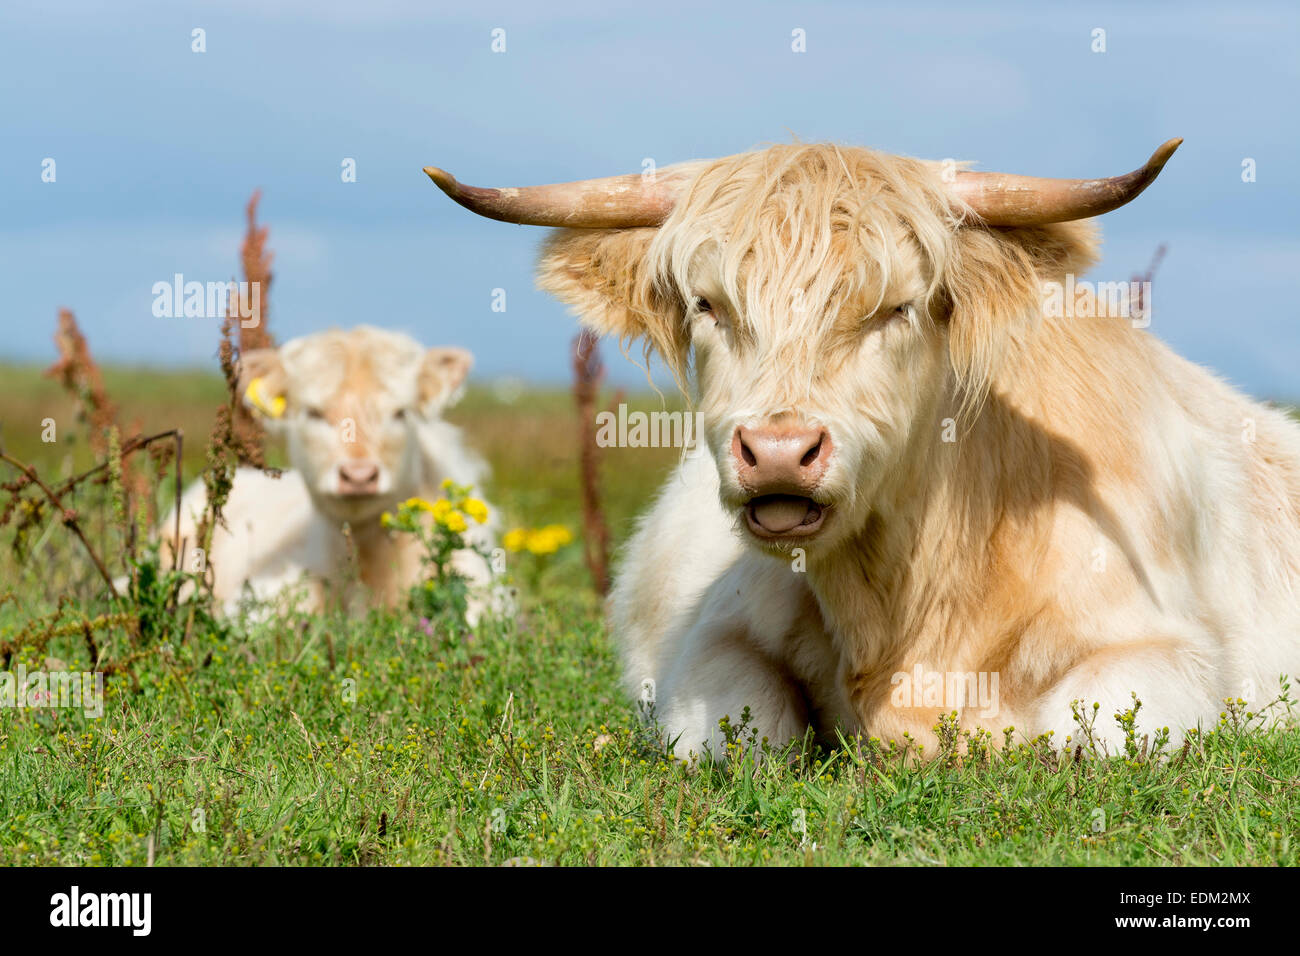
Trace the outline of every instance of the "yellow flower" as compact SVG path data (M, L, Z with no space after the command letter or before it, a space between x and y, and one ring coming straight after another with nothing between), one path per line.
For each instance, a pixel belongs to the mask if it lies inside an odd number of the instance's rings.
M551 538L539 531L533 531L528 534L526 547L528 551L533 554L539 556L552 554L558 549L558 545L554 544Z
M549 525L528 533L526 544L528 550L535 555L547 555L555 553L561 547L572 541L572 535L567 528L561 525Z
M259 410L273 418L278 418L282 416L286 407L286 399L281 395L275 395L268 400L263 393L263 378L257 377L250 381L245 393L245 397L249 403Z
M557 546L563 546L573 542L573 535L565 526L556 524L547 526L541 530L555 540Z
M536 529L515 528L503 536L503 544L506 549L513 552L526 550L535 555L542 556L553 554L562 547L572 542L574 535L563 525L554 524Z
M391 527L393 520L392 514L386 511L381 514L380 522L382 527L387 528Z
M442 481L441 486L443 490L450 490L454 485L454 481L450 478L446 478Z
M439 522L445 526L448 530L458 533L464 533L468 528L465 516L455 511L450 511L443 517L438 518Z
M444 523L447 516L453 512L453 508L450 502L440 497L429 509L435 520L440 523Z
M483 501L475 498L467 498L463 503L461 507L464 513L478 523L483 524L488 518L489 510Z
M403 504L404 507L414 510L416 509L431 512L435 511L435 505L423 499L417 497L413 497L406 500Z

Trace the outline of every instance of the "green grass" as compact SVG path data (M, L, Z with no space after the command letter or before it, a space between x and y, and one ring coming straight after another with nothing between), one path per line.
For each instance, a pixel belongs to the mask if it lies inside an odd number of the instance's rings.
M135 647L124 632L107 631L102 646L111 660L142 652L126 674L109 679L105 717L93 721L75 710L0 711L0 864L220 864L495 864L525 861L561 864L1296 864L1300 815L1300 730L1245 730L1234 717L1167 759L1065 759L1032 742L974 760L937 760L919 766L872 744L688 769L664 758L617 685L617 661L576 544L540 568L518 567L524 609L517 622L484 627L468 642L430 638L409 615L373 613L368 619L290 616L193 634L189 642ZM475 390L454 413L495 467L488 498L506 512L506 525L561 522L577 531L576 424L566 393L532 393L511 405ZM102 611L87 564L58 524L45 529L24 563L0 556L0 643L66 596L75 610ZM187 422L189 473L196 469L220 385L210 375L109 375L111 392L146 430ZM77 448L42 446L28 435L62 398L35 376L20 368L0 377L6 447L54 475L64 474ZM604 462L609 518L618 541L672 463L671 451L611 450ZM88 659L79 631L16 657L33 669L49 654L80 670ZM629 400L654 408L654 397Z

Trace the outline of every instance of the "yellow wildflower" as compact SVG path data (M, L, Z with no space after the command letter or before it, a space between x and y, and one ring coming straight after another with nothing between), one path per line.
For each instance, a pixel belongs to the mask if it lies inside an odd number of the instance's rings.
M563 546L573 542L573 536L566 526L560 525L550 525L542 530L555 539L558 546Z
M526 544L528 550L535 555L545 555L554 554L561 547L568 544L572 541L572 535L567 528L561 525L549 525L528 533Z
M503 536L503 545L508 551L517 552L526 550L534 555L543 556L553 554L562 547L572 542L574 535L563 525L554 524L536 529L515 528Z
M453 513L453 507L450 502L445 499L439 498L429 509L436 521L445 524L445 520L449 514Z
M473 498L468 498L462 503L461 508L463 512L477 523L482 524L487 520L489 511L485 503L479 499Z
M464 533L468 526L464 515L455 511L450 511L443 517L438 518L439 522L449 530L458 533Z

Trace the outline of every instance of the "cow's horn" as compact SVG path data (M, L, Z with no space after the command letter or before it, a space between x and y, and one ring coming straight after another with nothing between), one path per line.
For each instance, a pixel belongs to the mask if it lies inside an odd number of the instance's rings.
M669 216L683 186L705 162L698 161L662 169L653 175L635 174L557 184L501 189L465 186L439 167L425 167L424 172L453 200L481 216L501 221L530 225L588 228L613 228L660 225ZM1027 226L1099 216L1133 200L1154 180L1183 139L1175 137L1159 147L1143 167L1125 175L1100 179L1050 179L991 172L959 171L950 189L989 225Z
M437 167L425 167L424 171L442 191L459 204L480 215L495 220L527 225L590 228L612 228L660 225L670 214L680 191L699 164L687 163L646 174L634 174L556 184L514 188L484 188L462 185L450 174Z
M990 225L1025 226L1067 221L1101 215L1124 205L1134 199L1153 181L1182 142L1182 138L1173 138L1161 145L1141 168L1124 175L1100 179L1063 179L1041 178L990 172L959 171L951 190Z

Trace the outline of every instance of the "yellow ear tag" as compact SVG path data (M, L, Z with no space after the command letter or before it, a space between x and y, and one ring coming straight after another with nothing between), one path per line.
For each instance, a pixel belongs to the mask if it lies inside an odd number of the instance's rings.
M245 398L260 411L273 418L280 418L285 411L286 401L283 396L274 396L269 403L263 396L261 387L263 380L260 376L250 382L245 393Z

